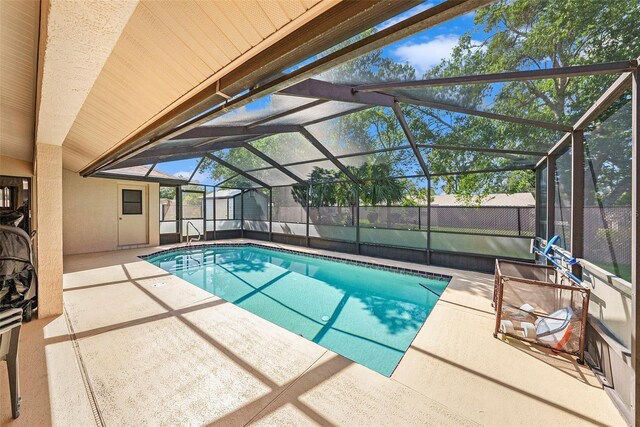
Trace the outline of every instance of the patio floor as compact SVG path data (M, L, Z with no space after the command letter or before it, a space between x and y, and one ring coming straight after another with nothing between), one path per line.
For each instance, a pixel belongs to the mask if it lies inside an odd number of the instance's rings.
M65 257L64 285L65 316L34 321L23 327L20 350L22 401L22 415L16 422L11 420L5 364L0 365L0 422L10 426L164 425L437 425L626 425L591 371L577 364L572 357L553 354L516 341L493 339L494 314L491 307L492 277L486 274L375 259L382 264L403 265L453 275L451 282L390 379L216 297L136 257L156 251L157 247ZM327 251L290 247L319 254ZM368 260L372 258L344 254L350 258Z

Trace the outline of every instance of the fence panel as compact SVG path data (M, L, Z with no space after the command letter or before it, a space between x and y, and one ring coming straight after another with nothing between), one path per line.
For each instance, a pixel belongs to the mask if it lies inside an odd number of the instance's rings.
M421 229L421 214L422 209L426 212L426 207L411 206L407 207L401 206L360 206L360 226L363 227L389 228L394 229ZM426 229L426 216L425 218L424 227Z
M535 233L535 207L498 207L482 206L478 207L438 206L431 206L431 227L432 231L459 233L484 234L510 236L522 236L533 237ZM426 208L421 212L424 220L422 224L426 224Z

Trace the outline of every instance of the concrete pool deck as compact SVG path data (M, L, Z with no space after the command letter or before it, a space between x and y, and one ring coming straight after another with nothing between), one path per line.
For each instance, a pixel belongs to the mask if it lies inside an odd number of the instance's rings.
M593 373L586 367L578 365L573 357L555 354L517 341L493 338L494 315L491 305L494 277L484 274L262 242L256 243L447 274L454 277L390 379L218 298L136 257L161 248L145 248L65 257L64 294L65 316L37 320L23 326L20 346L22 414L18 420L11 421L5 364L0 364L0 423L13 426L164 425L447 425L509 426L514 425L626 425Z

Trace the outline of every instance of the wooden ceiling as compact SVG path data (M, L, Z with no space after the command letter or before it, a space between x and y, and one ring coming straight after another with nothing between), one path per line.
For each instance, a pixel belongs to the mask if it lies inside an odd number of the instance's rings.
M171 107L195 93L202 87L230 73L233 69L335 4L336 0L258 0L170 2L143 0L137 6L85 101L63 145L63 162L65 168L77 171ZM3 6L8 2L0 1Z
M35 0L12 1L0 0L0 155L31 161L33 152L35 101L35 88L40 2Z

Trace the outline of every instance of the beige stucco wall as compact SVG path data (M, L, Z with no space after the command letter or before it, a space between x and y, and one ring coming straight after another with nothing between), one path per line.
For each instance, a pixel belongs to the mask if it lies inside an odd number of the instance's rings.
M64 255L107 251L119 249L118 244L118 184L146 185L148 197L149 245L159 245L159 185L155 183L147 183L97 178L82 178L78 173L63 169L63 205L64 209L63 228Z
M33 166L31 162L0 155L0 175L16 176L25 177L33 177Z
M38 281L38 318L44 318L62 313L62 290L63 256L62 240L63 228L62 224L63 210L61 205L62 195L62 150L61 146L45 144L37 144L35 150L35 161L36 183L35 187L37 204L35 229L38 231L35 240L37 253Z
M590 288L591 294L589 305L589 314L601 322L604 327L620 341L627 349L631 349L632 331L632 287L630 283L623 280L585 260L580 260L583 267L583 274L584 284Z

